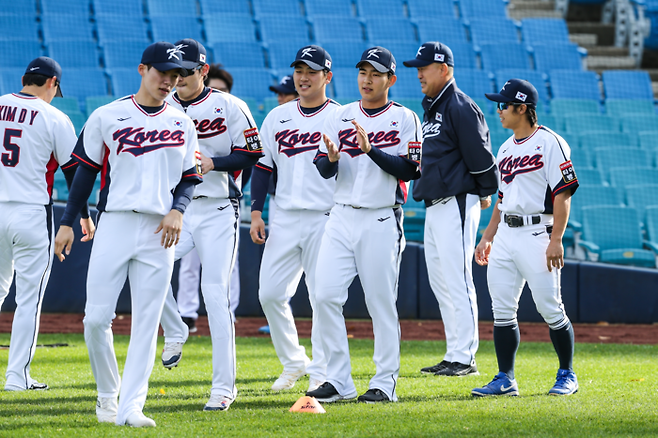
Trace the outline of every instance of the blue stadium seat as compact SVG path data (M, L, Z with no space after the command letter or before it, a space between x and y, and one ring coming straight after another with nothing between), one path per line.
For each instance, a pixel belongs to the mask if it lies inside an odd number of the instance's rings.
M208 44L212 44L220 42L256 42L256 27L252 17L250 15L242 14L226 13L228 14L204 14L203 18L205 31Z
M351 17L329 16L322 16L318 15L313 17L312 23L314 32L315 40L320 41L341 41L345 40L352 41L364 41L364 32L360 22L357 18ZM335 31L340 28L340 32Z
M318 42L317 44L324 48L329 53L332 58L332 68L354 68L360 59L361 55L370 45L365 42L327 41L329 42ZM396 60L402 69L403 67L400 60L396 56ZM292 58L289 63L294 59L295 53L293 53ZM393 52L394 56L398 55L394 52Z
M16 40L4 45L5 49L2 62L2 68L11 67L24 68L35 58L44 54L41 44L36 40Z
M643 249L643 245L640 224L637 210L629 207L595 206L583 207L583 241L579 241L579 245L586 249L591 259L606 263L611 263L647 267L656 267L656 262L655 254L651 251ZM620 225L615 227L615 232L610 232L610 223Z
M558 65L560 69L571 70L583 70L583 65L582 58L577 45L569 43L541 44L536 43L532 46L535 69L545 73L553 69Z
M200 0L201 9L202 15L215 14L242 14L251 15L252 12L248 1L222 0Z
M94 41L93 26L89 19L89 14L85 15L63 14L50 14L41 16L45 44L55 41L70 40L85 40Z
M491 80L486 72L481 70L467 69L457 69L454 74L457 86L460 89L469 96L473 98L482 98L485 93L491 93L495 91Z
M571 208L569 220L569 226L573 228L577 231L581 231L582 227L582 208L595 205L607 205L617 207L623 206L623 200L622 196L617 188L600 185L596 185L584 179L582 181L579 173L579 168L575 167L580 185L576 193L571 199ZM592 169L592 174L595 175L596 170Z
M622 131L630 133L636 133L645 129L650 128L658 128L658 114L645 114L641 113L637 114L633 114L631 113L621 117L622 123Z
M594 163L593 152L585 149L577 148L572 148L571 153L571 160L576 168L576 171L581 167L589 168L594 167Z
M67 70L71 68L92 68L100 66L98 49L95 42L88 40L63 40L48 43L48 54L59 63L63 69Z
M622 148L637 147L637 140L635 136L627 133L617 132L601 132L591 131L586 134L583 134L580 139L580 147L592 151L597 148L609 148L618 147Z
M492 20L491 17L477 17L469 20L469 24L468 28L470 33L471 41L476 45L488 43L519 42L518 30L513 21L508 19L500 19Z
M352 67L353 68L339 68L333 69L333 76L332 81L336 99L341 99L356 100L361 98L357 82L358 70Z
M4 29L0 34L0 41L27 40L39 41L39 35L37 23L35 15L28 15L24 16L20 15L0 15L0 29Z
M278 102L277 97L268 97L264 99L263 104L263 113L266 115L273 109L279 105Z
M77 68L75 69L70 69L63 75L62 88L63 94L68 97L76 97L80 104L81 111L85 112L86 97L93 95L108 95L108 84L103 70L99 68ZM133 69L134 73L139 77L135 67Z
M599 87L598 77L596 73L590 71L558 70L550 70L549 74L551 90L553 98L580 99L590 99L600 103L601 95Z
M623 179L628 177L629 170L621 170L624 168L634 168L639 169L649 167L651 163L651 159L650 155L647 151L636 148L627 148L615 147L613 148L597 148L594 152L596 167L600 169L608 181L613 185L618 187L622 187L626 185L644 183L649 183L652 181L638 181L637 179L641 174L639 170L636 176L629 176L636 179L631 183Z
M553 115L545 114L538 113L538 124L546 127L556 132L562 131L562 121L558 118Z
M584 113L601 114L600 106L597 100L589 99L565 98L554 98L551 102L551 113L559 117L567 113Z
M583 185L592 185L603 186L604 182L601 174L599 170L594 168L588 167L576 167L576 173L580 186L577 193L577 197L582 196L581 190ZM573 203L575 197L571 199Z
M279 75L292 74L293 68L289 65L295 60L296 52L303 46L299 44L292 44L286 41L275 41L267 44L267 52L270 68L276 70ZM328 52L332 58L332 67L334 66L333 62L334 56L333 52ZM355 60L353 64L357 64Z
M118 41L107 41L102 44L104 64L106 69L125 68L132 68L136 70L141 61L142 53L149 44L142 41L124 41L120 40Z
M236 80L231 93L241 98L251 97L259 101L271 96L270 86L275 84L274 78L268 70L261 69L239 68L235 68L230 71Z
M648 166L646 162L641 165L637 163L629 165L629 167L615 167L610 170L610 182L613 187L624 188L631 185L646 184L658 184L658 170L649 166ZM620 163L621 166L625 165Z
M654 130L650 131L642 131L638 133L638 140L640 148L649 151L658 151L658 130ZM651 127L655 129L658 129L658 127Z
M75 112L80 112L80 107L79 103L77 99L73 97L62 97L60 98L54 98L51 103L51 105L66 113Z
M365 25L367 37L366 39L375 45L380 45L384 41L393 41L391 40L405 41L417 43L418 39L414 25L406 18L397 16L386 17L379 16L365 18Z
M640 184L638 185L630 185L625 187L626 197L626 204L631 207L635 208L638 212L641 222L644 222L647 207L658 206L658 184Z
M624 116L625 114L634 113L656 114L656 108L651 100L635 99L606 99L605 104L606 113L609 115L620 116Z
M621 70L617 71L609 70L602 73L603 86L606 99L645 99L653 101L654 98L651 83L651 79L649 75L646 71L629 71Z
M300 43L301 46L306 42L310 41L310 37L308 25L305 18L301 16L269 15L261 15L256 18L259 21L261 37L264 42L284 41ZM341 29L341 34L348 31L345 29ZM332 36L335 37L335 29L333 29ZM316 39L320 40L316 33Z
M65 8L61 0L40 0L42 18L48 15L65 13L89 17L91 12L90 5L90 0L66 0Z
M419 118L422 123L422 119L423 121L424 110L422 106L422 99L416 98L406 98L403 97L399 98L394 98L393 100L398 103L404 106L414 112Z
M141 77L136 68L132 67L133 68L117 68L107 71L111 78L112 90L112 95L118 98L137 93L141 84Z
M334 0L330 2L323 0L304 0L305 8L307 16L324 15L353 16L355 16L355 9L351 0Z
M150 42L150 38L148 34L148 27L142 15L106 14L96 14L95 18L97 26L98 35L101 46L106 42L113 42L130 40L131 41L141 41L145 48Z
M0 83L3 87L3 94L10 93L19 92L22 88L22 84L21 79L24 74L27 65L19 68L4 68L0 69Z
M526 49L521 43L507 42L505 44L493 43L486 43L479 46L481 50L482 67L484 71L491 72L512 67L522 69L531 69L530 59Z
M197 8L195 0L145 0L149 16L161 16L174 15L179 17L184 16L197 16Z
M92 0L95 16L111 14L112 15L121 15L130 19L135 18L143 17L144 13L144 6L142 0L112 0L111 2L106 0Z
M394 99L403 98L414 98L421 102L423 98L423 95L419 81L417 77L417 70L415 69L406 68L399 63L396 73L397 77L397 81L389 91L389 96Z
M526 18L521 21L522 25L521 29L522 33L523 41L527 44L531 45L539 43L570 43L568 28L564 19L550 18Z
M357 16L365 18L369 18L373 16L385 16L400 17L404 16L405 10L404 12L403 0L356 0L357 10Z
M109 103L113 102L117 98L114 96L88 96L85 101L86 103L86 110L87 118L95 110L100 107Z
M3 9L2 14L5 15L18 15L26 17L36 17L37 15L36 0L24 0L20 1L9 1L3 2L2 9Z
M228 68L238 67L261 68L265 68L265 61L262 47L260 43L254 42L234 42L230 44L218 43L212 46L215 57L215 62L219 62ZM294 60L294 52L293 57Z
M84 114L80 112L76 112L72 111L73 112L66 112L66 113L69 117L75 129L76 135L79 135L83 127L86 122L87 118Z
M512 134L510 131L499 129L492 129L492 125L487 121L490 131L492 150L494 156L496 156L501 145L506 141L507 141ZM496 126L500 127L500 122L498 122Z
M190 16L180 16L176 14L168 14L170 15L156 16L151 15L150 19L151 23L153 37L154 41L168 41L172 43L184 38L192 38L198 41L204 41L202 33L202 26L198 18Z
M296 16L301 16L302 11L299 0L279 0L275 1L267 0L252 0L252 4L254 11L254 15L258 18L264 15L269 15L273 14L286 15L291 17Z
M396 59L397 71L404 69L411 70L403 65L403 61L413 59L417 51L419 45L416 41L384 40L370 43L369 46L374 45L382 46L390 51ZM417 75L417 70L413 68L414 75Z
M645 224L645 228L647 232L647 238L648 242L652 245L652 250L655 252L658 247L658 206L650 206L645 209L646 215Z
M505 18L506 14L505 2L502 0L459 0L459 4L460 16L466 18L478 17Z
M607 116L598 114L586 113L569 113L567 114L562 114L565 121L565 131L572 133L577 134L587 130L592 131L607 131L620 132L620 123L619 119L614 118Z
M457 9L455 4L451 1L422 0L408 0L407 3L409 12L409 16L413 19L419 19L428 18L432 20L436 23L436 20L441 20L442 25L439 27L442 27L445 20L449 18L457 18Z
M437 26L437 18L428 18L426 14L425 16L412 18L418 29L420 43L431 41L437 41L446 44L452 49L452 43L468 43L465 27L461 21L457 19L444 18L440 19L441 25Z
M544 103L548 103L550 99L545 79L542 74L534 70L520 69L503 69L495 71L495 85L498 90L500 90L507 80L514 78L527 80L537 89L540 100Z
M455 69L474 69L478 68L476 52L471 44L467 42L450 42L446 41L446 45L450 48L453 54ZM413 59L414 55L407 59Z

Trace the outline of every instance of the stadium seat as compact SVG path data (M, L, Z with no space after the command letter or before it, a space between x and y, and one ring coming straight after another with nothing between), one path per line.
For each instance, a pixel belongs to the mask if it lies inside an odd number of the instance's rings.
M598 76L595 72L588 71L560 70L550 70L549 74L550 86L553 99L588 99L596 101L597 103L601 101L601 95Z
M572 148L571 153L571 159L577 171L579 167L584 167L588 168L595 167L594 163L593 152L591 151L579 148Z
M643 114L645 113L628 114L628 113L621 117L622 123L622 131L630 133L636 133L648 128L658 128L658 114Z
M80 107L79 103L77 99L72 97L62 97L60 98L54 98L51 103L51 105L66 113L76 112L80 112Z
M251 15L232 13L224 14L203 14L204 27L208 44L212 44L220 42L256 42L256 27Z
M289 65L295 60L296 52L303 46L299 44L292 44L286 41L276 41L268 43L267 48L267 52L270 68L276 70L278 75L280 76L293 73L293 68ZM329 53L332 58L332 68L333 64L334 54L330 51ZM357 64L355 60L353 64Z
M620 188L622 189L628 186L643 184L658 184L658 170L644 164L643 166L615 167L610 170L610 180L611 186Z
M560 118L553 116L555 115L538 113L538 124L546 127L554 131L562 131L563 127L562 126L562 122Z
M81 111L85 112L85 100L87 96L96 95L108 95L108 84L103 70L99 68L78 68L68 70L63 78L62 85L64 95L68 97L76 97L79 102ZM134 74L139 78L141 78L137 72L136 65L133 69ZM134 92L138 91L135 88Z
M216 62L223 64L227 68L239 67L260 68L265 68L265 60L261 44L256 42L234 42L230 44L218 43L212 46ZM294 59L294 52L291 58Z
M645 227L647 234L647 239L652 248L653 251L656 252L658 245L658 206L650 206L645 209L646 218L645 219Z
M644 99L652 101L654 99L650 75L645 71L619 71L609 70L602 73L602 80L606 99Z
M170 14L166 15L161 15L157 16L151 15L150 19L154 41L164 41L175 42L183 38L192 38L198 41L204 41L202 33L202 26L198 18L191 16L181 16L177 14Z
M39 41L35 39L31 40L16 40L4 45L5 55L3 56L2 65L3 68L9 67L24 68L35 58L44 54L44 51Z
M197 8L195 0L145 0L149 16L161 16L174 15L179 17L184 16L197 16Z
M365 23L367 40L374 45L383 45L383 41L394 41L394 40L414 43L418 46L418 37L416 34L416 29L407 18L401 17L387 17L378 16L365 18Z
M594 205L608 205L618 207L623 206L623 200L622 196L617 188L600 185L596 185L586 180L581 180L578 167L576 167L576 175L578 176L579 186L576 193L571 199L571 208L569 220L569 226L573 228L577 231L581 231L582 227L582 208ZM596 170L589 168L593 171Z
M604 182L599 170L594 168L588 167L576 167L576 174L580 185L592 185L603 186ZM576 196L581 196L581 188L579 188Z
M394 99L402 98L417 99L420 103L424 97L421 89L420 83L417 77L417 73L416 69L405 68L400 63L396 73L397 77L397 81L390 89L389 96Z
M36 0L24 0L20 1L9 1L3 2L2 9L3 15L17 15L27 17L36 17L37 13Z
M78 111L77 112L73 111L65 113L69 116L69 117L75 129L76 135L79 135L83 127L86 122L87 118L84 114Z
M458 19L440 18L441 25L437 27L437 18L429 18L426 14L425 16L412 18L412 22L416 24L418 31L420 43L431 41L437 41L446 44L452 49L452 43L470 43L467 38L466 29L462 22Z
M201 10L203 15L212 14L242 14L251 15L252 13L249 2L247 1L223 0L200 0Z
M48 43L48 52L50 56L58 62L65 71L71 68L92 68L100 66L99 57L99 53L95 42L88 40L62 40Z
M577 45L569 43L542 44L536 43L532 47L535 69L541 72L547 72L553 69L558 65L560 69L571 70L583 70L583 61Z
M418 116L421 123L423 119L424 110L422 106L422 99L418 98L406 98L402 97L400 98L394 98L393 100L398 103L404 106L414 112Z
M86 99L86 110L87 118L96 109L102 106L112 102L117 99L115 96L88 96Z
M487 72L481 70L467 69L456 69L454 75L457 86L465 93L472 98L483 98L485 93L490 93L494 92L493 84L488 75Z
M658 130L651 131L642 131L638 133L638 140L640 148L649 151L658 151ZM652 128L658 129L658 127L654 127Z
M403 0L356 0L357 12L357 16L367 19L374 16L381 16L400 17L404 16L405 11L404 9Z
M95 18L98 32L99 44L103 45L108 42L115 43L119 41L138 41L142 42L144 49L150 42L150 38L148 34L148 27L142 15L134 15L134 16L119 14L96 14Z
M550 99L545 79L542 74L534 70L522 69L500 69L495 72L495 85L496 89L500 90L507 80L514 78L527 80L537 89L540 100L544 103L548 103Z
M569 113L580 113L601 114L599 102L592 99L561 98L556 98L551 101L551 113L556 116L559 117Z
M578 244L586 250L590 259L599 262L648 267L656 267L656 257L652 251L643 249L643 245L639 219L637 210L629 207L597 206L583 207L583 240ZM610 223L617 224L614 232L610 232Z
M565 19L549 18L526 18L521 21L521 28L522 38L525 43L531 45L545 43L570 43L569 32Z
M0 34L0 41L26 40L39 41L39 35L37 23L35 15L0 15L0 29L4 29Z
M332 58L332 68L354 68L359 60L362 53L369 47L368 43L362 41L358 42L330 41L326 42L317 42L317 44L324 48L329 53ZM401 61L396 57L400 68L403 68ZM395 57L398 54L388 47L393 53ZM295 53L293 53L290 61L294 60ZM295 51L299 49L298 47Z
M374 41L368 44L369 46L376 45L387 48L392 53L396 60L397 69L398 73L401 69L412 70L416 76L417 74L417 69L413 68L407 68L403 65L403 61L413 59L419 47L419 43L415 41L386 40L382 40L377 42Z
M254 9L254 15L258 18L264 15L278 14L292 17L297 16L301 16L302 11L301 9L299 0L279 0L275 1L267 0L252 0L251 2Z
M517 27L512 20L506 19L500 19L492 20L491 17L477 17L468 20L468 27L470 34L470 38L474 45L478 45L488 43L506 43L510 42L514 43L519 42L519 39Z
M139 40L137 41L107 41L102 44L104 65L106 69L125 68L132 68L136 70L141 60L143 52L150 43Z
M66 0L66 4L64 8L61 0L40 0L41 12L42 18L49 15L65 13L89 17L91 13L89 0Z
M351 0L335 0L328 2L325 0L305 0L304 4L307 16L324 15L351 16L355 16L355 9Z
M487 123L490 129L491 142L493 155L497 156L499 149L502 144L509 139L513 132L507 130L499 129L492 129L492 125L487 121ZM500 122L498 122L498 127L500 127Z
M615 147L613 148L597 148L594 152L596 167L600 169L606 178L612 185L617 186L624 181L615 175L623 168L635 168L639 170L641 168L650 167L651 159L648 152L637 148L627 148ZM641 181L636 183L645 183L647 182ZM623 184L622 187L628 184Z
M637 147L637 140L635 136L629 133L617 132L605 132L589 131L580 136L580 147L592 151L598 148L633 148Z
M118 98L137 93L141 84L141 77L135 67L130 68L117 68L108 70L108 74L110 75L112 87L112 94ZM94 94L99 95L99 92Z
M273 109L279 105L278 102L277 97L268 97L263 100L263 112L265 116Z
M22 84L21 79L24 74L27 65L19 68L4 68L0 69L0 83L3 87L3 93L12 93L19 92L22 88Z
M236 79L231 93L243 99L249 97L261 101L267 97L271 96L270 86L275 84L273 75L267 70L262 69L240 68L233 68L231 73Z
M619 119L599 114L585 113L573 113L569 113L561 114L560 116L564 117L565 125L565 129L567 132L577 134L587 130L596 131L607 131L620 132L620 123Z
M299 43L300 46L310 41L310 37L308 25L305 18L301 16L269 15L261 15L257 17L260 27L260 32L262 40L268 43L276 41L287 41L291 43ZM335 38L335 27L330 34ZM348 31L341 28L341 34ZM316 39L319 39L317 35L316 33Z
M442 25L447 18L457 18L457 13L458 11L455 4L451 1L422 0L407 0L409 15L412 19L420 19L427 18L434 21L441 20Z
M626 198L626 204L631 207L635 208L638 212L640 221L644 223L646 208L652 206L658 206L658 184L641 184L637 185L625 186Z
M312 17L312 22L315 39L317 41L365 41L364 32L360 22L357 18L352 17L330 16L317 16ZM335 31L340 28L340 32Z
M605 104L606 113L609 115L618 116L623 116L630 113L656 114L656 108L651 100L637 99L606 99Z
M93 28L92 24L89 20L89 12L85 15L64 14L60 13L56 14L49 14L41 16L45 45L55 41L70 40L83 40L94 41Z
M521 43L507 42L505 44L491 43L487 43L479 45L483 71L491 72L512 67L522 69L531 69L530 59L526 49Z
M142 0L113 0L110 2L106 0L92 0L95 16L108 14L117 15L121 15L129 19L133 17L143 17L144 13L144 9Z
M354 68L337 68L333 70L333 76L332 81L336 99L347 99L351 101L359 99L361 98L357 82L358 70Z
M480 17L499 18L506 18L506 3L502 0L459 0L459 6L460 16L464 18Z

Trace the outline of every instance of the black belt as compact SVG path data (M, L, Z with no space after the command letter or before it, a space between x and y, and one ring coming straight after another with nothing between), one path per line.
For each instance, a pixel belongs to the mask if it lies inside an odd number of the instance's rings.
M504 214L504 222L510 227L521 227L525 225L535 225L541 223L541 216L539 215L528 216L510 215ZM525 218L529 218L526 222Z

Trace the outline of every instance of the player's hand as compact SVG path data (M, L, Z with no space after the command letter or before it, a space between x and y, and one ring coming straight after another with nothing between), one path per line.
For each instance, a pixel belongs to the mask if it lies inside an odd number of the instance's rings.
M488 196L484 199L480 199L481 209L484 210L490 207L492 202L491 200L491 196Z
M65 255L68 256L70 253L71 249L74 239L74 233L71 227L61 224L55 238L55 245L54 252L60 261L61 262L65 260ZM62 254L62 250L64 250L65 254Z
M329 159L330 162L337 162L340 158L340 151L339 151L337 146L332 142L326 134L323 134L323 140L327 148L327 155Z
M551 272L553 268L560 269L564 266L564 251L563 246L561 241L551 239L551 240L546 251L547 263L548 271Z
M183 215L179 210L172 209L162 220L155 232L156 234L162 231L161 244L165 248L169 248L174 245L178 244L179 241L183 223Z
M257 244L264 244L266 236L265 231L265 224L262 218L262 213L259 211L255 211L251 213L251 218L250 235L253 242Z
M357 120L352 120L352 123L356 129L357 133L356 139L361 149L364 153L368 153L371 149L371 145L368 138L368 135L364 128L355 121Z
M476 248L474 254L475 260L479 265L484 266L488 264L489 260L489 256L491 251L492 245L492 241L482 238Z
M87 242L93 239L95 232L96 228L94 223L91 217L85 218L87 219L81 218L80 223L83 235L81 239L82 242Z
M214 163L211 158L207 157L200 152L199 153L200 157L202 174L204 175L214 169Z

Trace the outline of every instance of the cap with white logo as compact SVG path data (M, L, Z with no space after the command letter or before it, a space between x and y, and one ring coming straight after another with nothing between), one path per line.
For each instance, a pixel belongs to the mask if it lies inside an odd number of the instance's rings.
M499 93L485 93L485 96L491 101L503 103L514 103L525 104L534 108L538 102L538 93L535 87L528 81L520 79L509 79L503 86Z
M327 51L321 47L316 45L309 45L300 49L297 53L295 60L291 63L290 67L295 67L300 61L304 63L314 70L322 70L331 71L332 60L331 57Z
M439 42L425 42L418 50L415 59L402 62L407 67L425 67L435 62L448 64L448 66L454 66L454 60L452 50L446 45Z
M288 94L297 94L292 76L288 75L283 77L278 85L269 86L269 90L275 93Z
M372 65L380 73L389 73L395 74L396 68L396 62L394 57L391 52L387 49L379 46L375 46L365 50L361 55L361 59L356 66L358 69L362 64L366 62Z
M207 53L205 47L199 42L191 38L187 38L178 41L174 44L176 48L182 52L182 64L184 68L193 69L201 65L206 65Z
M183 53L179 48L168 42L157 42L148 46L144 51L142 56L141 63L150 65L162 72L170 70L178 69L183 76L187 75L182 63L183 57Z
M61 83L62 74L61 66L53 59L45 56L37 57L29 63L25 71L25 74L37 74L45 76L49 78L56 77L57 81ZM60 85L56 93L56 97L62 97L61 84Z

